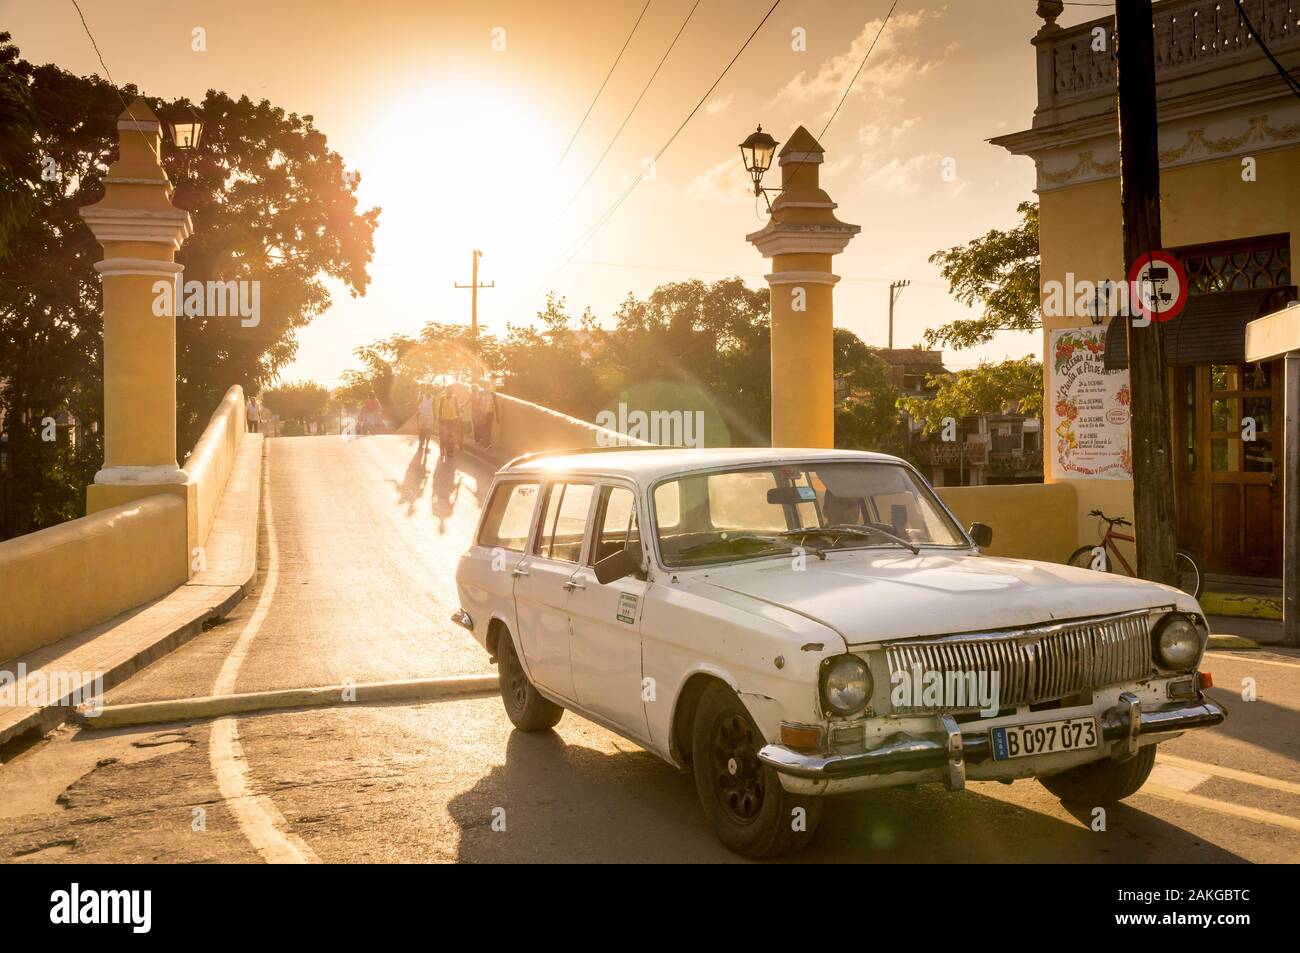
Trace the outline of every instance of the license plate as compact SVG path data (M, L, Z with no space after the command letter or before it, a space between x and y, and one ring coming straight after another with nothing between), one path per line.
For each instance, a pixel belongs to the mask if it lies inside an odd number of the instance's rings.
M993 753L995 760L1004 760L1029 756L1073 751L1097 747L1101 741L1097 719L1092 717L996 728L991 730Z

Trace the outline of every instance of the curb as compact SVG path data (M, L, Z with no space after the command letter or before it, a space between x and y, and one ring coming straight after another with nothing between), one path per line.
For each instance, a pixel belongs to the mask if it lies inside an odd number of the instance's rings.
M1207 650L1213 649L1226 650L1252 650L1260 648L1260 644L1252 639L1234 635L1210 635Z
M1248 618L1283 620L1282 599L1276 597L1262 596L1234 593L1206 592L1198 599L1206 615L1215 615Z
M279 690L105 706L97 716L87 715L83 707L77 711L77 721L87 729L111 729L131 726L186 721L265 711L314 707L344 707L357 704L393 701L416 701L497 692L499 685L498 675L474 675L445 677ZM352 698L345 698L345 692L351 693Z
M201 592L204 596L192 600L195 604L164 633L119 655L113 663L96 670L102 672L102 689L106 691L120 684L153 662L171 653L204 631L207 625L222 621L246 596L253 587L257 572L255 548L252 562L239 567L238 576L248 575L240 582L215 583L203 581L203 574L196 575L173 590L142 606L137 606L98 626L66 637L72 639L101 629L100 636L109 631L119 619L139 614L143 608L151 608ZM27 710L21 717L6 718L0 725L0 747L12 742L21 744L20 739L44 737L68 721L78 719L78 712L73 703L74 695L70 693ZM257 451L256 474L254 478L255 502L243 531L257 540L259 527L265 443L261 442Z

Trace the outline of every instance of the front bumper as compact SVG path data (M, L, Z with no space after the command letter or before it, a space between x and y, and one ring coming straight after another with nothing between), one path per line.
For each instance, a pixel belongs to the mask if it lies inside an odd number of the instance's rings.
M965 787L967 764L980 764L992 758L990 734L986 729L964 735L952 716L941 715L942 734L917 736L900 732L887 738L881 746L869 750L842 752L804 752L776 744L767 745L759 751L759 759L782 775L783 786L809 793L834 793L834 788L851 789L860 785L843 785L834 783L893 774L909 775L896 783L911 783L912 776L938 772L947 787L955 791ZM1224 709L1198 692L1196 702L1185 702L1143 710L1137 696L1126 691L1101 717L1103 741L1113 742L1109 756L1121 761L1136 754L1141 736L1215 726L1227 717ZM1105 756L1105 748L1091 749Z

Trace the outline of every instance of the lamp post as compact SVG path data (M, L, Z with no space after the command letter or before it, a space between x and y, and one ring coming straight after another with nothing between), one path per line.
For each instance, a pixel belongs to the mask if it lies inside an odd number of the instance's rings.
M834 447L833 286L840 279L830 271L832 256L842 251L861 227L839 221L834 214L835 204L819 185L819 167L824 160L824 149L802 125L792 135L778 156L783 180L777 198L770 205L770 220L762 229L745 236L765 258L772 258L772 273L765 275L771 290L772 447ZM754 182L755 194L767 194L760 181L770 162L777 142L759 129L741 145L742 158Z

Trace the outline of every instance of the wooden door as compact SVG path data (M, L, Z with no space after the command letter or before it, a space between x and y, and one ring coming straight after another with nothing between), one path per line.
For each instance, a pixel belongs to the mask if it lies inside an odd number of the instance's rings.
M1204 569L1215 572L1272 577L1281 575L1282 531L1282 494L1277 463L1282 457L1282 362L1278 361L1257 364L1205 365L1178 369L1174 379L1175 464L1179 542L1198 556Z

